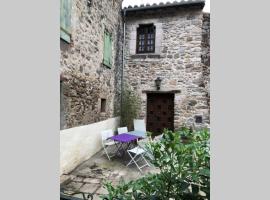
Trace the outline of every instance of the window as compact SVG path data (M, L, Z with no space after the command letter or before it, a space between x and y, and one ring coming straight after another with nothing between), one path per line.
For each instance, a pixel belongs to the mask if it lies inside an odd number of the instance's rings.
M195 116L195 123L197 123L201 124L202 122L202 116Z
M101 112L106 112L106 99L101 99Z
M69 43L70 43L71 35L71 0L60 0L61 5L60 6L60 38Z
M103 59L103 64L110 68L111 68L112 64L112 38L110 34L106 31L105 30L104 37L104 42Z
M154 53L155 51L155 27L153 24L150 24L146 25L140 25L137 29L137 48L136 48L137 53Z

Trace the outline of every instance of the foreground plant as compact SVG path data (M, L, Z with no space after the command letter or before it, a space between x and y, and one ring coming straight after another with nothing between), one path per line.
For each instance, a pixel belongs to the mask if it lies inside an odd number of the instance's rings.
M158 142L152 142L148 144L147 149L153 155L154 159L151 161L154 166L160 168L160 173L156 174L150 174L137 180L126 183L122 183L116 187L113 187L110 183L106 183L105 187L108 191L110 195L103 196L103 199L114 200L112 199L127 200L147 200L151 199L160 200L166 200L170 199L181 200L201 200L210 199L210 159L209 130L192 131L184 128L176 132L165 130L163 139ZM183 135L185 139L183 143Z

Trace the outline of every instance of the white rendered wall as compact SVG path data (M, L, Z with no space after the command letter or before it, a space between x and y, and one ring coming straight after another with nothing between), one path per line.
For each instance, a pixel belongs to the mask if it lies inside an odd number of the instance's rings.
M65 174L63 173L68 173L81 163L89 158L99 151L102 147L100 134L102 130L111 129L115 130L119 127L120 117L112 118L107 120L92 124L73 128L67 129L60 131L60 175Z

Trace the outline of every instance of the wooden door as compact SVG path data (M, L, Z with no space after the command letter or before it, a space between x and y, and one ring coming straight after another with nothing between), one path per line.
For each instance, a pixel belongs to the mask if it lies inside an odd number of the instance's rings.
M159 135L163 132L164 128L166 128L170 130L174 130L174 94L170 93L160 93L162 94L156 93L152 93L154 94L148 94L147 97L147 131L151 131L154 136Z

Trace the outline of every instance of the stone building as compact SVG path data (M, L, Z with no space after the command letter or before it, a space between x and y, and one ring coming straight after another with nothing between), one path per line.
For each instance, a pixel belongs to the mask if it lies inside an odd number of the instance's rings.
M209 95L210 50L209 41L210 15L203 13L204 1L198 0L191 0L155 5L135 6L122 9L122 0L60 0L61 4L60 45L61 49L60 66L60 104L61 108L60 161L60 174L67 173L74 169L77 165L86 160L96 153L102 148L100 136L101 131L107 129L115 130L119 125L121 98L123 86L128 85L141 100L140 118L146 120L147 130L158 134L164 128L176 129L183 125L198 127L209 125ZM155 81L161 79L160 90L156 86Z
M122 0L61 0L61 55L60 59L61 81L61 129L85 125L111 118L118 115L117 110L119 110L119 98L120 92L118 84L121 82L117 79L122 68L122 46L123 39Z
M166 126L177 129L182 125L202 126L209 125L209 67L210 63L209 48L209 34L210 15L202 12L204 1L193 1L155 4L151 5L129 7L122 10L121 6L122 0L107 1L103 0L66 0L69 4L69 12L70 21L62 26L69 30L64 30L61 42L61 57L60 61L61 77L61 129L89 124L111 118L119 115L120 107L122 59L123 43L125 43L125 48L123 80L131 86L142 99L142 105L140 117L145 119L150 130L156 118L162 121L157 129L161 129ZM158 116L149 108L161 105L150 105L151 98L154 102L157 97L159 102L163 98L168 99L168 103L173 105L164 105L161 110L169 106L171 108L163 111L169 116ZM158 92L155 87L155 79L161 78L161 88ZM106 53L110 55L110 64L105 63L104 57ZM153 42L148 46L140 46L140 42ZM139 31L147 31L152 34L142 33L140 37ZM111 52L106 51L108 43L111 48ZM123 25L125 21L125 37L123 37L124 30ZM147 40L148 35L154 37ZM145 48L140 53L139 48ZM146 40L138 38L144 36ZM152 48L148 52L146 48Z
M60 0L61 4L60 43L61 52L60 61L60 104L61 108L60 117L60 174L68 173L81 163L89 158L100 150L102 146L100 136L101 131L107 129L111 129L115 130L119 125L119 120L120 100L120 76L122 69L123 25L122 10L122 0Z
M176 129L184 125L195 127L208 127L210 110L209 101L209 68L210 64L209 47L209 37L210 21L209 14L203 13L204 1L183 1L156 5L157 4L124 8L125 28L124 78L124 82L132 88L141 99L142 104L140 114L140 118L144 118L147 124L147 130L152 132L159 133L165 128ZM161 79L160 90L156 86L156 80Z

